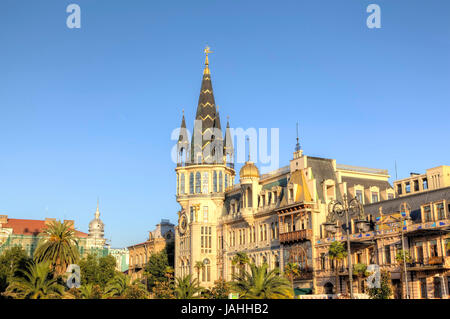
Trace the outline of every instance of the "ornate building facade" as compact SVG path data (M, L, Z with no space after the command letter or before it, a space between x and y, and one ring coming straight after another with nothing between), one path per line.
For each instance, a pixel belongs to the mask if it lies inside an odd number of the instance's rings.
M54 218L46 218L43 220L19 219L10 218L6 215L0 215L0 253L14 246L21 246L31 257L37 247L43 231L48 225L57 220ZM65 220L73 230L77 239L80 256L83 257L90 253L100 255L107 255L109 250L105 247L106 243L104 236L104 225L100 218L100 214L98 204L95 217L89 224L89 233L85 233L75 229L75 224L74 220Z
M219 278L230 280L235 270L232 261L237 252L245 251L255 264L268 263L270 268L282 267L288 262L294 262L300 265L303 276L295 283L299 287L312 290L316 287L317 276L314 271L316 255L315 241L322 236L322 225L326 220L328 202L342 198L343 194L359 198L366 203L373 203L395 197L395 193L388 181L388 171L336 164L335 160L304 155L298 141L290 165L262 175L250 158L240 170L238 183L235 184L234 152L229 123L222 134L219 113L216 107L212 86L207 47L205 64L194 126L194 133L190 142L187 137L186 121L183 113L177 147L178 161L176 169L177 187L176 198L181 207L178 213L178 224L175 230L175 276L183 276L189 274L196 276L196 263L203 262L200 281L203 286L209 287Z
M156 225L155 229L149 232L148 240L128 247L129 264L128 273L131 276L132 280L143 278L144 268L151 254L157 253L165 249L167 252L169 260L169 264L173 264L173 244L175 239L174 232L174 226L168 219L162 219L160 223Z

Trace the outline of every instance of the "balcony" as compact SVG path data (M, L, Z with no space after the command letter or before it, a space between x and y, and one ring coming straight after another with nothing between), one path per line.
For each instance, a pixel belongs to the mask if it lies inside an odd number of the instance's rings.
M291 243L300 241L311 240L312 236L312 230L310 229L303 229L305 230L300 230L289 232L284 233L280 233L280 243Z
M418 270L416 271L425 270L448 269L450 269L450 258L448 257L438 256L434 256L432 257L415 259L411 262L407 264L408 269L411 270Z

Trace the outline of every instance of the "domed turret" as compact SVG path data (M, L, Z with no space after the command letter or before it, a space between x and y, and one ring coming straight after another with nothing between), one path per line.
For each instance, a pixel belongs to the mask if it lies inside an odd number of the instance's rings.
M95 213L95 217L89 224L89 237L92 237L102 239L104 235L104 224L101 220L100 217L99 206L97 203L97 209Z
M241 179L244 178L250 178L254 177L255 178L259 178L259 171L255 164L253 162L249 161L247 161L244 166L240 169L240 173L239 174Z

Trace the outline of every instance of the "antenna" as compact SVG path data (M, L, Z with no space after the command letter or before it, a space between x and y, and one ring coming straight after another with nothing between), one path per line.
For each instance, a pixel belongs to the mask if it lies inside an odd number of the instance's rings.
M250 161L250 141L249 137L245 138L247 139L248 147L248 161Z
M398 180L397 169L397 164L395 159L395 170L396 180Z

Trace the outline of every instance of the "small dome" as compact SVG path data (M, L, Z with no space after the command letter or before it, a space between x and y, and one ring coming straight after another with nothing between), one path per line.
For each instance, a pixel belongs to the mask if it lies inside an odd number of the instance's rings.
M103 222L99 219L93 219L89 224L89 229L94 231L98 229L99 229L103 230L104 226Z
M245 178L254 177L259 178L259 171L255 164L253 162L249 161L247 161L244 166L240 169L240 174L239 172L240 178Z

